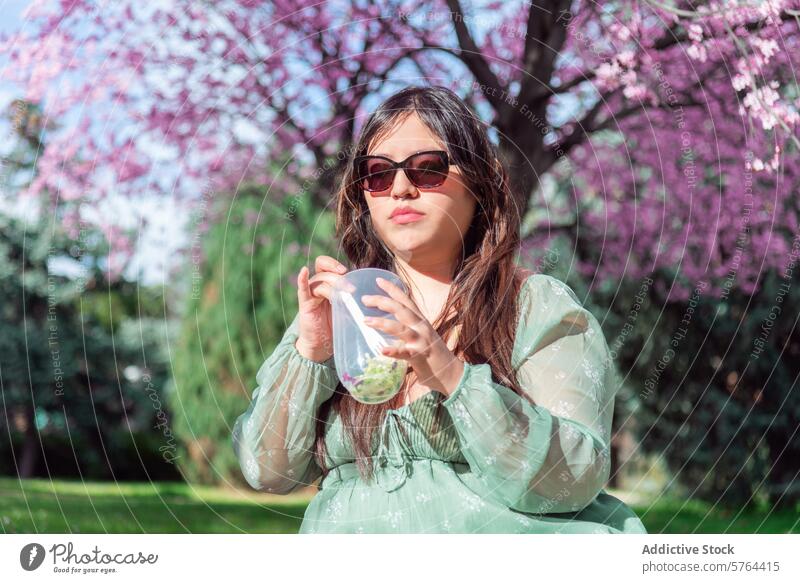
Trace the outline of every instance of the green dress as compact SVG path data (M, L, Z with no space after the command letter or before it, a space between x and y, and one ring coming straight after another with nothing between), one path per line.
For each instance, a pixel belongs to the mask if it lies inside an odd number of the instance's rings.
M533 274L525 280L520 292L519 319L511 358L519 383L531 401L492 379L490 364L466 364L458 386L449 397L435 390L400 408L389 410L374 435L375 479L365 483L356 469L355 456L335 409L330 407L325 436L329 471L324 476L312 453L318 407L333 395L338 381L333 357L322 364L305 358L296 351L297 316L256 375L257 387L248 408L235 422L231 439L245 479L256 490L286 494L322 478L319 489L306 510L299 533L647 533L641 521L629 507L603 490L610 473L609 447L614 401L619 382L606 341L595 317L583 307L570 287L549 275Z

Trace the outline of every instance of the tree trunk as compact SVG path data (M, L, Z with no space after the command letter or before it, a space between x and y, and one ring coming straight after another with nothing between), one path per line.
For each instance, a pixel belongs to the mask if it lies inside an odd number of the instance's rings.
M28 478L33 477L39 460L40 449L40 438L35 423L35 418L33 409L29 409L28 414L28 420L19 466L19 478Z

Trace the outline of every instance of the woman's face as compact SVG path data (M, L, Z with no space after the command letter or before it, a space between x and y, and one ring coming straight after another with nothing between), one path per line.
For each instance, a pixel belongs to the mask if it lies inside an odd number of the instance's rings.
M420 189L410 182L404 171L398 170L395 174L393 184L385 190L376 192L362 191L367 201L374 228L385 244L395 255L411 265L435 265L456 260L461 254L464 237L471 222L477 204L458 167L451 164L448 175L444 183L437 187L428 189ZM428 150L447 150L444 143L425 125L416 113L411 113L389 132L370 146L367 155L382 155L398 162L417 152ZM390 214L399 207L410 207L424 214L416 220L408 222L393 220Z

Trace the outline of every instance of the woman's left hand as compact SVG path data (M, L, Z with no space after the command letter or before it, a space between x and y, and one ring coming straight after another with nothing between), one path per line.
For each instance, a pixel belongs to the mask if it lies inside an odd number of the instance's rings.
M364 305L374 307L393 314L396 320L385 318L369 317L365 318L365 324L397 338L401 341L398 345L388 346L381 350L383 354L394 358L407 360L413 369L419 381L424 385L448 395L454 391L463 373L464 362L456 357L425 317L420 312L413 300L397 286L391 282L378 277L375 282L390 296L372 295L365 295L360 298Z

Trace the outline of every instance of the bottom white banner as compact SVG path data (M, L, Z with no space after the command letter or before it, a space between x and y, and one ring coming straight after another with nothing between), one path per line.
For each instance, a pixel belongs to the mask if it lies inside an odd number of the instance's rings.
M89 579L103 581L162 581L197 577L228 582L234 579L289 582L317 579L326 583L370 581L391 582L427 582L438 576L449 582L460 576L469 581L514 577L532 581L558 576L558 582L584 576L588 580L640 581L800 581L798 535L634 535L612 536L590 535L382 535L104 535L17 534L0 536L0 576L3 581L73 581Z

